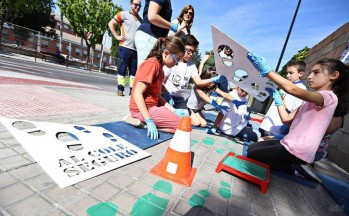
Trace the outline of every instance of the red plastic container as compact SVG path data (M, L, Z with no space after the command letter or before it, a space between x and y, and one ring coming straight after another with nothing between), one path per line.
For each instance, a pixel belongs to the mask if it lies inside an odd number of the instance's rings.
M218 173L222 170L223 170L241 178L254 183L261 186L261 192L265 194L267 191L270 175L270 169L269 165L259 162L244 156L240 155L235 156L235 153L231 152L229 152L220 162L217 167L215 171ZM244 172L242 172L233 167L224 164L225 160L229 157L236 157L237 159L246 161L260 167L265 168L265 177L264 179L260 178L257 177Z

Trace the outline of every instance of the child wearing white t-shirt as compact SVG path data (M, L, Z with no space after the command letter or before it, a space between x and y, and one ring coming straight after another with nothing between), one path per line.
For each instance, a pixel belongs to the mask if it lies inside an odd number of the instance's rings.
M262 129L270 134L270 136L261 138L260 141L270 139L270 138L281 139L285 135L286 135L288 131L288 127L282 123L281 119L276 106L275 105L275 101L273 101L260 127ZM306 89L305 85L301 82L300 78L303 76L305 69L306 64L302 61L292 61L287 64L286 69L286 78L298 87L305 90ZM284 91L280 89L280 93L283 99L287 113L291 112L300 106L303 100L300 99L292 95L288 94Z

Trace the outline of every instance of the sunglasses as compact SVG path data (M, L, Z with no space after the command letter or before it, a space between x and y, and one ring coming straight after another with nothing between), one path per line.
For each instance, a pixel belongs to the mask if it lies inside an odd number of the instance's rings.
M175 63L176 64L178 64L179 60L173 55L175 54L170 53L171 56Z
M140 7L143 5L136 3L131 3L136 7L142 8Z
M187 14L191 16L193 15L193 12L191 11L186 11L185 14Z
M195 50L192 50L188 48L185 48L187 53L190 54L195 54Z

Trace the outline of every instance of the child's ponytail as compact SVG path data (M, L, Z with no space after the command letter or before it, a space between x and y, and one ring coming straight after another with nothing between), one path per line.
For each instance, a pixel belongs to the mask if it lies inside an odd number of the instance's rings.
M162 63L162 54L165 49L169 50L170 52L174 54L178 54L179 52L184 53L185 51L185 47L181 40L177 37L174 36L170 36L165 38L162 37L158 38L157 41L151 50L148 56L147 55L147 59L152 57L156 57L158 60L158 61Z

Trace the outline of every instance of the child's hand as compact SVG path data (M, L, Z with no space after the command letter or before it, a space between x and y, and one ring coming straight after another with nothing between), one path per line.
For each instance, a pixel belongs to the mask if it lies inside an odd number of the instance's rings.
M174 107L175 103L172 97L170 98L168 103L173 107Z
M263 57L258 56L250 52L248 52L247 55L247 57L254 66L259 72L261 77L265 77L272 69L267 65L267 62L265 58Z
M152 139L158 139L158 132L157 128L155 124L151 118L149 118L145 119L145 120L147 127L147 136L151 138Z
M233 100L232 101L232 102L236 107L238 109L240 105L244 105L248 102L244 101L239 101L235 99Z
M274 90L270 88L266 88L265 90L267 91L274 100L275 102L275 104L277 107L283 105L283 101L279 92L275 89Z
M173 112L181 118L184 116L189 116L189 115L185 110L179 109L175 109Z
M252 119L251 118L250 115L246 114L248 115L244 115L244 119L248 121Z

